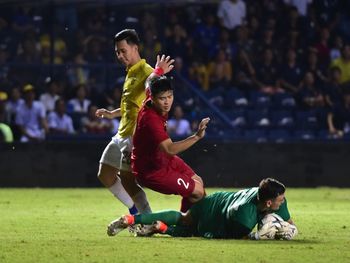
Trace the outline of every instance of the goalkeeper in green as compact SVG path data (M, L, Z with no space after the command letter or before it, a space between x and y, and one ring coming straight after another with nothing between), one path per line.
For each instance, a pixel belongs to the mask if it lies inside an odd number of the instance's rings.
M292 221L287 206L287 202L285 198L285 186L277 180L270 178L266 178L260 182L259 187L255 187L241 190L236 192L228 192L224 191L211 194L193 205L186 213L182 213L172 210L168 210L149 214L129 215L125 215L114 221L108 227L107 234L113 236L130 225L139 224L152 225L148 228L144 228L138 234L141 236L151 235L155 233L167 234L175 237L180 237L199 236L209 238L230 239L228 238L239 239L243 238L260 239L271 239L276 238L287 239L291 239L297 234L297 230ZM274 212L282 222L270 222L253 233L251 232L257 224L262 222L262 220L266 215Z

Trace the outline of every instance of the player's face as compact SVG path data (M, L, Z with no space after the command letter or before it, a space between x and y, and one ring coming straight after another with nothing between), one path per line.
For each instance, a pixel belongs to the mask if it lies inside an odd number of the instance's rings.
M128 44L126 40L124 40L117 42L115 45L115 52L118 59L121 63L127 67L134 65L137 59L138 53L138 46L133 44Z
M154 97L152 97L153 104L155 108L161 115L165 115L166 114L170 111L173 101L174 97L173 96L173 91L171 90L163 92L162 92L158 94Z
M280 195L270 201L270 209L275 211L279 209L279 207L283 204L285 199L285 195L283 194Z

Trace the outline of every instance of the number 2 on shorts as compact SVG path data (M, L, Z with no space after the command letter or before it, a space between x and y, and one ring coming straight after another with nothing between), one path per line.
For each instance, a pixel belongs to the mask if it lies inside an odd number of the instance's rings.
M178 178L177 181L178 185L182 186L180 185L183 185L187 190L189 186L189 183L186 183L182 178Z

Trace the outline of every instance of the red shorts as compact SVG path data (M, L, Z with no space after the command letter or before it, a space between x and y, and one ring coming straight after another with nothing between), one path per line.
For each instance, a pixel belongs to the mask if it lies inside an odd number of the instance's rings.
M149 188L155 191L165 194L173 194L180 195L184 197L189 197L192 193L194 189L195 185L195 181L191 177L196 173L180 158L176 156L171 160L168 166L150 173L140 174L137 177L138 182L144 186Z

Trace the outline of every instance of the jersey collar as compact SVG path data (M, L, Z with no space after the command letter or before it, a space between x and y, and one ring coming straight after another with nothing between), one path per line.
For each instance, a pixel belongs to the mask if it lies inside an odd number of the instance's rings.
M146 62L145 59L142 59L135 64L129 68L128 68L125 70L129 73L131 73L137 70L142 66L145 65Z

